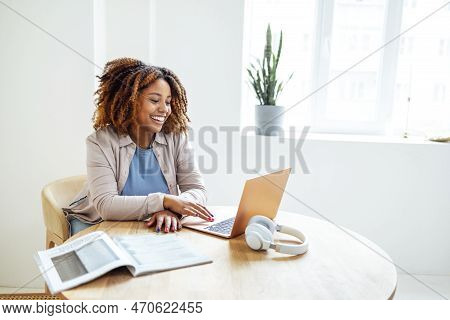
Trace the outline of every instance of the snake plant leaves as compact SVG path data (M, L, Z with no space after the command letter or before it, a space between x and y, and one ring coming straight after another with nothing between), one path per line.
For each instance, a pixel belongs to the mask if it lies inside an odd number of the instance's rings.
M264 48L264 52L262 60L256 58L257 66L250 62L250 68L247 69L249 80L255 92L257 98L261 104L268 105L276 105L276 100L286 84L289 82L293 74L291 74L288 80L283 85L283 81L279 82L276 74L278 65L280 60L283 42L283 34L281 30L277 51L276 55L272 50L272 32L269 24L266 31L266 43Z

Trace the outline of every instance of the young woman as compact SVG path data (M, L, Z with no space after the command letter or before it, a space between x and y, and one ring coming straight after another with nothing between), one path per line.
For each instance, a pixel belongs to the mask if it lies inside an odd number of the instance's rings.
M182 226L180 220L184 215L196 216L208 221L214 221L213 216L206 207L206 192L201 175L196 168L192 151L187 140L188 121L186 92L175 73L165 68L148 65L138 60L129 58L120 58L107 63L100 79L99 88L96 92L96 108L93 118L95 132L87 137L87 182L71 204L63 210L69 223L71 235L93 224L106 220L146 220L148 226L156 225L156 233L164 229L165 232L179 230Z

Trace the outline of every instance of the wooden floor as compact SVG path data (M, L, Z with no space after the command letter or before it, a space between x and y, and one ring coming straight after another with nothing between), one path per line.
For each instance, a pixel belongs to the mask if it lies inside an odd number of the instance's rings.
M25 288L18 290L16 289L18 288L6 287L0 287L0 294L22 293L42 293L44 292L44 288Z

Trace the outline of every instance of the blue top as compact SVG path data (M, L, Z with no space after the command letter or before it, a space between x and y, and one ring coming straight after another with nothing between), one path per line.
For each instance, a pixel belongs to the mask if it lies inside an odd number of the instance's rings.
M151 193L161 192L169 194L169 189L166 181L161 171L160 166L152 148L147 149L143 149L137 146L136 150L130 165L128 177L124 187L121 193L124 196L146 196Z

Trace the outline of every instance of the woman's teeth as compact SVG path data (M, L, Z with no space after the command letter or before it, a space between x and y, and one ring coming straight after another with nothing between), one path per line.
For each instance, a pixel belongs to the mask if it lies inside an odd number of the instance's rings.
M160 123L163 123L165 119L165 117L163 116L150 116L152 119Z

